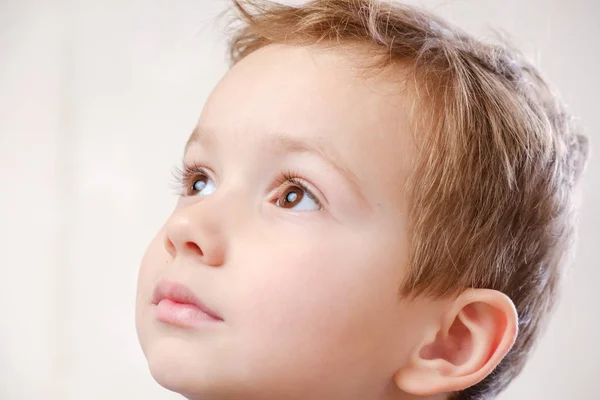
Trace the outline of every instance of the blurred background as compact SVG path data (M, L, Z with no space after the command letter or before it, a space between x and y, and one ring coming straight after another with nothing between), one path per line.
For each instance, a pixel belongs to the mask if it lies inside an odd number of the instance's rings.
M227 5L226 0L53 0L0 0L0 337L0 399L104 400L109 399L169 400L182 398L161 388L151 378L135 335L134 308L137 268L145 248L171 210L176 200L172 183L171 168L180 162L184 145L210 91L226 70L224 23L216 23L216 17ZM600 135L600 115L598 108L600 48L600 3L596 0L426 0L409 2L430 8L481 37L491 37L491 28L503 30L512 37L558 89L590 137L593 148ZM527 368L500 399L529 400L600 399L596 389L600 367L600 347L597 339L600 328L600 271L597 252L600 245L600 160L592 155L583 184L583 202L577 255L568 274L561 304Z

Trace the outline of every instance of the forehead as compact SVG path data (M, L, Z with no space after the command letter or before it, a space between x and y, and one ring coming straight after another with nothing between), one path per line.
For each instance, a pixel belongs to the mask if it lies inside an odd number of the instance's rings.
M320 145L354 172L364 185L398 183L404 180L413 154L409 115L411 99L406 95L403 83L398 79L390 79L388 73L369 77L341 51L314 47L278 45L269 45L251 54L233 67L219 83L207 101L198 125L219 133L219 140L248 143L269 140L269 136L284 133L294 139L309 140Z

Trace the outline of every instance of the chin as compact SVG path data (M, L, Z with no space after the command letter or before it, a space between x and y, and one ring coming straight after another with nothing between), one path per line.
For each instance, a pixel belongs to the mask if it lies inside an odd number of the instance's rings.
M210 391L205 384L208 379L207 375L208 371L201 365L200 357L194 357L194 352L189 343L187 343L180 338L171 337L158 339L146 345L144 351L147 359L150 372L155 381L166 389L185 395L194 393Z

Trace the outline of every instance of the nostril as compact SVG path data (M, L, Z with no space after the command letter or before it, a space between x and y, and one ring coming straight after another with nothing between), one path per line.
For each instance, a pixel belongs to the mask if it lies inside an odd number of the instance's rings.
M201 256L203 255L203 253L199 246L195 243L191 242L187 242L185 245L187 250L188 250Z

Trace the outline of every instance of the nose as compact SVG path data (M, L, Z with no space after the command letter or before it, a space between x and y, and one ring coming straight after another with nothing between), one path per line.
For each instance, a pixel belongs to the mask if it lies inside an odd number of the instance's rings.
M211 212L207 206L202 203L209 200L204 200L198 203L184 207L174 212L165 225L165 235L164 244L167 251L174 259L178 257L192 259L196 262L215 267L222 265L225 260L225 241L223 233L222 221L219 221L217 213Z

